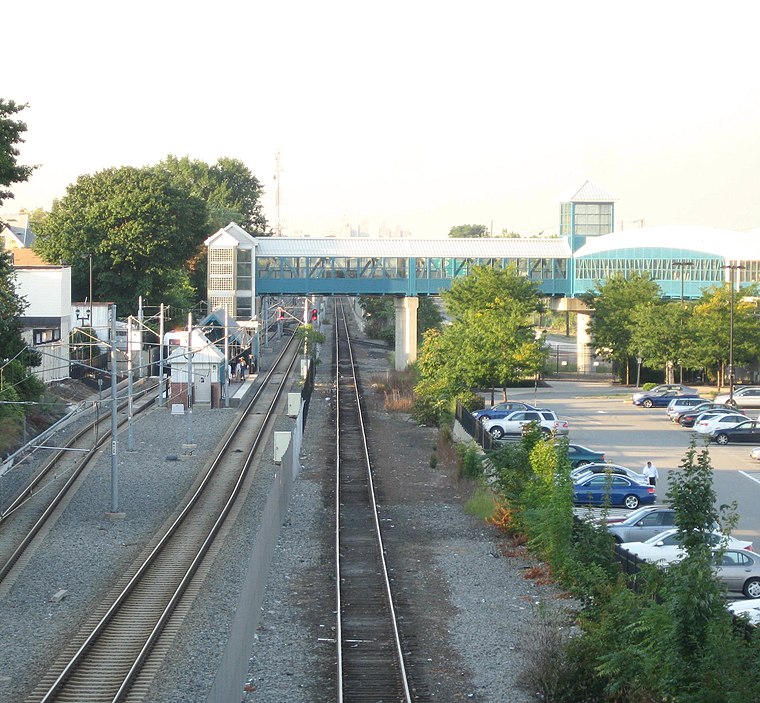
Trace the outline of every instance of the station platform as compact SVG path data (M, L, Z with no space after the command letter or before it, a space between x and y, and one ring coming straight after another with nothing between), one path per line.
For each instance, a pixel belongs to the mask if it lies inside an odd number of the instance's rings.
M239 407L249 399L253 393L258 377L258 373L254 373L248 375L244 381L230 381L228 388L229 390L229 407ZM224 400L222 400L222 405L224 408Z

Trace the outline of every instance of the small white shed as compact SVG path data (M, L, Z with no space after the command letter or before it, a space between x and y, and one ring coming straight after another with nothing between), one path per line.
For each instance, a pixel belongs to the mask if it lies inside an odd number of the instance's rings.
M192 390L193 403L220 407L223 373L225 366L224 354L199 330L195 329L192 332L189 353L187 347L187 331L175 333L180 337L180 343L173 347L166 361L171 370L170 404L180 404L187 408L188 394L188 352L190 357L190 386Z

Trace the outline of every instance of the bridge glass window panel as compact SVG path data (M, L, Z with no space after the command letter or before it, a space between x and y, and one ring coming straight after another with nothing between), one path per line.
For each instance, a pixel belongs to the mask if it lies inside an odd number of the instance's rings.
M566 203L561 203L560 220L560 236L570 236L572 229L572 203L568 202Z
M307 265L308 275L309 278L322 278L329 277L327 268L328 269L330 265L330 260L323 257L309 257Z
M469 274L473 259L469 258L460 259L452 259L452 277L456 278L457 277L467 276Z
M279 263L277 259L269 257L267 258L257 257L256 261L257 277L260 278L274 278L278 277L279 271Z
M735 271L739 283L755 283L760 281L760 261L744 261L742 264L744 268Z
M443 272L443 259L435 257L433 258L429 258L428 261L429 278L436 279L441 279L444 277Z

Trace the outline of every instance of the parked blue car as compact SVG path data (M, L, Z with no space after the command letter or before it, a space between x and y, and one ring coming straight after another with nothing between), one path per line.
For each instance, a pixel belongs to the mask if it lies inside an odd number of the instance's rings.
M692 393L687 393L677 390L667 390L659 392L645 392L634 394L632 401L634 405L641 406L646 408L659 407L667 407L674 398L699 398L698 394Z
M574 484L574 493L573 500L576 505L602 505L608 502L610 506L624 507L633 510L640 506L654 503L657 497L654 486L641 484L624 476L618 475L606 475L594 474L583 478Z
M537 410L537 408L523 402L511 401L504 401L493 406L473 411L472 414L475 418L480 420L495 419L499 419L504 418L512 412L516 410Z

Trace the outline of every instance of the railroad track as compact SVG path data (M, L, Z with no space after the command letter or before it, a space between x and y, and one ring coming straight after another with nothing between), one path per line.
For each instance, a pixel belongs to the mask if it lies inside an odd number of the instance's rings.
M200 585L200 577L210 566L204 559L214 548L214 544L244 487L271 424L271 420L297 357L298 345L292 337L229 433L218 455L208 468L197 488L165 531L156 537L102 605L69 643L55 664L27 699L29 703L51 703L55 701L77 701L108 702L144 700L160 661L170 646L172 638Z
M352 351L347 320L340 302L335 302L335 365L337 417L336 446L336 509L337 659L338 703L382 702L387 703L412 701L385 557L356 369Z
M46 526L58 507L70 493L73 487L97 454L97 450L111 440L111 414L110 410L98 416L68 439L59 447L52 447L54 453L24 488L20 491L0 515L0 596L12 586L13 578L27 561L29 547L35 538ZM146 383L132 398L138 402L131 415L137 415L153 405L157 383ZM124 417L118 421L118 427L122 427L129 421ZM119 411L129 404L125 399L118 405ZM146 395L149 399L145 402L139 403Z

